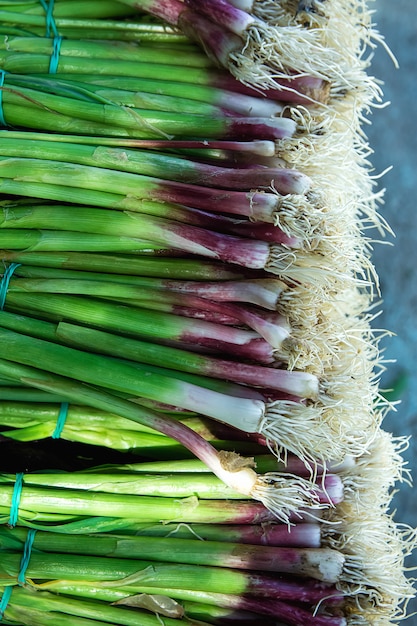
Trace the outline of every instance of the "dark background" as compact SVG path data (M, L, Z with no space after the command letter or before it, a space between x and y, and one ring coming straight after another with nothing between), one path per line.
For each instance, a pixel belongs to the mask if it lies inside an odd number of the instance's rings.
M412 437L408 451L404 455L417 483L417 378L415 370L417 363L417 329L416 324L417 302L417 146L417 0L374 0L369 8L375 9L374 22L400 64L397 70L380 44L376 50L371 69L373 75L384 82L383 88L386 101L390 102L389 106L381 110L375 109L370 117L372 124L366 131L374 152L371 159L377 175L391 165L393 169L381 179L380 186L386 188L385 203L381 210L396 235L395 239L389 236L386 241L393 245L374 245L374 262L380 278L382 297L382 314L374 324L379 328L384 328L394 332L395 336L383 341L385 360L396 360L396 363L387 363L387 369L382 379L382 386L388 387L399 384L399 396L402 402L385 419L383 427L397 435L406 435ZM397 509L396 520L417 527L417 488L401 484L393 502L393 508ZM413 599L409 606L410 618L406 621L407 626L417 625L417 615L410 615L417 610L417 600ZM407 566L417 566L417 554L407 560Z

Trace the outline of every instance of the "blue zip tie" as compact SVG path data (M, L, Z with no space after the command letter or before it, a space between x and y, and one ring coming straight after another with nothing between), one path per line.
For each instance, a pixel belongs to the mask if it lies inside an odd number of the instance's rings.
M5 303L6 298L10 280L14 272L21 264L17 263L13 263L7 267L4 272L0 285L0 310L3 310Z
M13 527L17 524L19 508L21 496L23 485L23 481L24 473L17 473L16 476L14 488L12 496L11 507L9 522L9 526Z
M6 127L8 125L7 124L4 117L2 97L3 93L3 89L2 88L4 84L5 74L6 76L6 71L2 70L0 70L0 126Z
M13 586L11 585L6 587L3 593L3 595L0 602L0 622L1 622L13 591Z
M61 405L57 420L56 426L52 436L53 439L59 439L62 433L63 428L64 428L67 416L68 415L69 403L63 402Z
M53 40L53 51L50 59L49 70L49 74L55 74L57 71L59 60L62 41L63 38L60 36L55 36Z
M20 564L20 570L18 576L18 581L19 585L25 585L26 583L25 575L28 567L31 555L33 545L35 537L37 531L34 529L30 529L27 534L26 540L24 546L23 552Z

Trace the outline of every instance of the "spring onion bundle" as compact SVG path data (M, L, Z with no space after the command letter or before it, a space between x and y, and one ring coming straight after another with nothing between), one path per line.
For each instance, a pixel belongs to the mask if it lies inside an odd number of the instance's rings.
M365 228L389 229L377 211L380 196L369 173L368 148L361 124L368 108L383 97L379 86L367 73L366 49L379 39L364 3L251 0L155 0L73 3L25 0L0 6L0 27L6 38L0 46L0 191L0 244L5 271L0 290L0 404L1 442L58 437L135 452L134 461L67 472L54 469L0 474L0 618L4 623L89 625L98 624L273 624L330 626L381 625L399 619L413 587L404 575L404 559L416 545L415 531L395 525L388 508L396 481L409 479L400 456L407 442L393 439L379 427L389 406L379 395L379 341L370 328L372 299L378 287Z

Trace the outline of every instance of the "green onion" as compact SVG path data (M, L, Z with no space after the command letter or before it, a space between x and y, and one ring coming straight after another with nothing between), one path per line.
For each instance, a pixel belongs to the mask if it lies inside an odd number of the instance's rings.
M16 137L16 132L9 138L9 131L3 131L1 138L1 156L20 157L78 164L106 168L190 184L247 190L257 187L269 187L272 183L279 193L286 194L304 193L307 189L308 179L298 172L281 168L260 168L240 169L219 167L168 154L97 145L83 145L67 142L64 134L56 138L56 142L43 140L44 134L39 132L39 140L31 140L24 138L25 132Z
M110 413L100 412L89 407L80 407L71 405L68 409L63 429L59 435L61 439L130 452L151 459L172 459L188 457L190 453L173 439L163 436L152 429ZM59 402L54 396L37 398L25 393L25 388L17 388L15 394L6 394L14 398L19 398L18 402L6 402L4 390L0 388L0 397L2 401L0 408L0 424L8 428L0 433L3 438L18 441L35 441L54 436L61 405L55 404L42 404L47 400ZM249 437L245 439L238 437L239 432L213 427L201 418L184 417L181 412L171 413L167 410L165 414L172 415L210 442L218 450L228 450L251 456L262 451L261 445L251 441ZM269 469L273 471L277 469L277 463L271 462Z
M7 74L7 84L12 87L24 87L51 94L66 96L87 101L119 105L144 109L179 112L209 116L240 115L247 117L262 117L267 118L281 115L284 110L283 104L267 98L239 93L225 89L170 80L158 80L158 78L139 78L132 76L94 76L87 74L60 74L56 77L35 73L31 75ZM177 60L176 52L168 49L169 58ZM275 151L268 155L274 156Z
M170 563L181 563L193 565L205 565L243 570L252 570L288 573L293 573L292 566L298 574L305 567L304 576L318 577L314 563L319 561L321 554L325 558L326 550L322 548L275 547L225 541L186 539L175 537L166 538L162 537L117 535L106 533L90 535L80 535L74 540L75 536L37 530L33 546L33 550L50 553L85 554L85 555L146 560ZM0 550L22 550L28 531L20 528L9 529L3 527L0 531ZM316 602L324 597L320 593L320 588L315 588L316 595L309 598L306 592L304 601ZM291 585L288 585L288 595L285 599L299 599L290 596ZM302 525L307 535L309 525ZM331 559L333 554L329 551L328 555Z
M54 17L58 18L63 17L71 17L75 15L80 18L83 17L90 17L101 18L116 17L121 18L132 15L134 11L130 8L112 0L72 0L59 0L54 7ZM45 25L46 18L44 6L35 0L24 0L14 1L2 0L1 4L2 8L6 13L4 17L10 14L19 16L19 20L30 20L38 15L40 19L39 23Z
M117 255L70 253L65 254L51 253L35 253L23 251L18 252L2 250L3 261L21 263L36 266L55 268L69 268L75 270L86 270L104 272L115 274L154 277L161 277L168 279L194 280L198 281L211 280L222 281L245 278L246 274L241 270L214 262L197 260L186 258L143 258L131 255Z
M17 176L15 169L10 168L11 160L5 160L0 163L0 189L6 194L30 196L44 200L50 199L68 203L82 204L122 210L159 212L164 209L157 206L153 209L151 205L152 200L187 205L191 203L194 208L234 214L272 223L274 216L279 209L280 203L285 201L285 197L276 193L260 192L245 192L196 186L144 177L127 172L115 172L102 168L90 168L66 163L66 172L60 172L62 164L44 161L43 164L50 163L54 170L54 176L49 176L49 183L47 169L42 166L42 162L23 158L19 163L22 176ZM102 191L108 176L116 176L114 184L130 184L131 189L126 192L115 193L112 186L110 191ZM88 177L78 181L83 185L79 188L76 181L70 185L67 177L77 173L81 175L86 173ZM184 211L177 207L171 207L172 212L184 215ZM38 166L38 174L30 168L31 163ZM2 172L9 174L11 178L1 176ZM142 191L139 192L138 183Z
M166 416L162 417L143 409L139 406L102 390L78 383L68 378L49 374L35 368L19 365L15 362L0 360L0 371L26 384L65 395L69 401L88 404L137 421L176 439L210 467L213 472L224 482L246 495L250 495L255 499L259 499L281 519L288 522L292 513L303 510L307 501L310 508L322 508L317 499L317 495L308 487L303 479L294 479L294 483L285 483L289 489L283 489L282 478L279 474L268 473L264 476L258 475L248 467L248 461L240 460L237 455L229 453L218 453L210 444L184 425L170 419ZM263 404L258 401L245 401L253 405L252 410L261 408ZM234 398L234 408L244 400ZM301 443L297 440L292 446L297 448ZM322 458L320 445L317 459ZM314 440L310 437L310 446L314 445ZM31 339L31 349L36 340ZM220 397L227 398L224 394L216 394ZM13 356L10 349L7 357ZM202 397L200 392L200 410ZM305 452L305 443L301 449ZM240 428L245 427L242 421ZM278 484L281 488L277 489Z
M132 224L136 218L126 211L101 210L94 207L59 205L33 205L25 206L0 208L0 228L15 229L25 228L45 231L49 230L83 232L133 238L136 234ZM184 207L169 205L155 201L141 202L141 212L173 220L228 235L236 235L270 243L275 243L293 248L297 248L301 243L297 237L290 237L277 227L264 224L251 225L246 219L238 220L221 215L204 212Z
M209 61L205 54L188 46L184 52L177 49L173 51L166 42L163 46L148 46L144 43L140 45L117 41L109 42L73 40L66 38L61 42L60 53L60 62L73 57L77 59L84 58L108 61L106 60L128 61L136 63L178 65L182 67L213 67L213 63ZM6 42L0 42L0 50L10 53L16 52L22 54L51 56L53 52L53 40L49 37L26 37L8 37Z
M115 588L124 583L118 579L132 579L123 582L134 591L136 584L183 589L181 583L197 590L219 593L248 593L252 595L281 599L298 600L304 591L307 601L314 602L325 597L327 590L312 584L312 597L308 599L308 584L304 585L287 583L283 585L278 577L268 576L267 572L296 575L327 583L334 583L340 580L345 563L342 553L332 549L322 548L316 549L288 548L241 545L218 542L200 542L201 565L193 565L199 556L195 540L148 538L103 534L80 536L78 545L73 536L67 536L61 533L43 533L37 530L27 571L27 578L51 580L62 578L75 581L116 581ZM0 541L4 547L1 552L0 579L10 581L27 532L19 529L0 533ZM84 559L83 569L79 568L81 554ZM173 580L176 568L179 574ZM253 567L248 563L253 557ZM68 570L74 562L73 571ZM164 553L159 551L165 545ZM153 544L154 551L149 550Z
M80 97L68 97L52 95L36 89L17 87L8 84L6 75L5 85L2 89L3 110L5 121L9 125L48 131L123 137L165 139L206 138L248 140L257 139L278 140L292 136L296 128L295 122L289 118L277 117L243 117L236 114L236 117L189 114L185 115L173 112L124 107L105 100L99 103L97 96L89 101ZM14 70L6 60L2 61L0 53L0 62L6 71ZM202 128L205 132L201 138ZM44 59L49 63L48 57Z
M24 487L30 488L34 486L77 490L82 491L116 494L159 497L186 498L195 496L200 499L213 500L233 499L242 500L243 496L224 484L220 479L208 472L158 472L154 473L142 471L136 473L131 465L118 467L110 465L91 470L66 473L61 472L35 473L26 474L24 480ZM305 480L305 490L311 489L311 499L321 503L334 505L339 503L342 499L343 485L339 476L331 474L318 478L316 482L309 485ZM284 492L292 488L294 476L285 471L281 476L279 489ZM11 476L3 474L1 478L3 483L13 483L15 479ZM299 484L304 482L298 478ZM252 559L254 567L256 561Z
M191 150L200 151L202 157L206 155L218 154L223 155L233 153L234 159L238 158L239 153L250 155L254 158L266 158L275 156L275 146L274 142L267 140L239 141L215 140L166 140L162 139L146 140L110 137L100 137L99 142L97 137L93 136L67 134L63 135L45 133L33 131L14 131L10 129L0 131L0 136L11 138L22 138L22 132L27 140L40 140L51 142L68 142L80 145L97 145L113 147L126 147L144 150L158 150L167 154L187 155Z
M290 334L290 328L282 317L240 305L234 304L217 303L205 298L184 293L180 294L173 292L164 293L157 289L136 286L110 281L95 281L84 279L22 278L13 275L8 287L9 299L12 294L22 294L35 293L70 294L106 298L125 305L131 305L135 307L171 313L178 316L194 317L204 321L211 321L231 325L245 325L258 333L275 349L281 348L283 342L287 340ZM224 336L223 341L238 342L237 337L233 341L233 332L231 328L230 338ZM214 327L207 326L207 338L215 331ZM193 330L192 322L190 322L189 333ZM11 296L10 304L16 303ZM0 229L0 242L2 232ZM200 330L204 329L203 323ZM198 341L196 337L196 346Z
M0 247L12 250L48 251L95 252L100 252L156 255L169 249L156 243L145 241L139 238L131 238L124 236L103 235L96 233L85 233L60 230L20 229L1 229L0 234Z
M116 624L120 626L136 626L139 618L141 626L161 626L161 617L136 607L134 612L122 606L112 606L108 603L90 600L76 600L63 596L59 596L45 592L41 593L29 587L24 589L17 587L13 589L11 598L6 609L4 623L8 624L16 622L9 622L8 619L14 620L26 626L53 626L59 620L60 626L102 626L106 624ZM206 622L195 621L182 615L181 622L186 626L206 626ZM164 615L163 621L166 626L178 626L178 615L172 619ZM172 606L175 601L171 601Z
M73 270L48 267L21 265L15 269L14 275L29 278L68 279L102 281L147 288L164 292L168 291L193 295L217 302L242 302L254 304L268 310L275 310L281 293L285 292L287 286L276 278L260 278L252 279L248 277L242 280L226 281L219 276L217 281L208 282L191 280L185 281L151 277L147 276L132 276L121 274L114 274ZM172 259L166 259L165 264L161 271L168 267Z
M7 297L7 309L24 314L37 314L56 321L66 320L89 325L142 339L164 344L173 342L174 347L184 347L190 349L192 345L200 346L200 350L207 348L230 358L234 355L253 360L263 364L270 364L274 362L273 349L270 344L253 331L157 311L153 311L151 316L146 308L129 306L108 301L78 296L69 296L64 294L16 293L10 291ZM281 373L283 385L290 385L280 390L297 395L303 395L303 383L306 382L306 392L308 396L317 396L317 382L315 378L308 375L304 377L299 373L292 375ZM298 378L301 384L298 390Z

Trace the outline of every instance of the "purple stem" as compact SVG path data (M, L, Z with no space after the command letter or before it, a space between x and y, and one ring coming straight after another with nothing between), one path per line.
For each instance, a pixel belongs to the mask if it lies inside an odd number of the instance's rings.
M275 310L280 294L285 287L283 283L277 279L261 279L254 280L229 281L221 282L171 281L164 281L164 287L172 291L176 291L180 293L190 293L198 295L204 298L214 300L220 302L244 302L254 304L270 310Z
M143 217L139 214L135 214L135 219L132 223L132 230L137 224L137 233L141 232L141 222L146 229L150 228L152 230L146 230L147 239L194 254L217 259L227 263L234 263L252 269L264 269L270 257L270 246L265 242L240 238L211 231L162 218L147 215Z
M310 76L299 76L287 79L279 78L275 78L276 82L282 85L282 89L269 89L265 90L264 95L271 99L275 100L307 105L315 102L326 103L329 97L330 87L328 83L322 79ZM235 91L247 95L258 97L261 95L261 91L243 84L238 81L231 76L221 75L220 72L217 76L213 76L213 85L222 89Z
M178 181L187 184L194 184L217 188L234 189L241 191L248 191L254 188L264 187L269 188L272 184L277 191L282 194L302 194L307 192L311 184L311 179L304 174L294 169L282 168L273 168L262 166L240 168L232 167L225 167L192 161L194 172L185 174L178 173ZM176 174L171 178L176 181Z
M241 597L238 604L239 608L255 612L264 615L272 616L291 626L346 626L346 618L339 616L324 615L318 614L314 615L314 612L283 601L270 599L266 601L245 597ZM342 595L333 589L323 589L323 596L327 598L333 593L334 601L342 601Z
M223 314L196 308L189 307L182 305L172 305L163 310L168 310L174 314L193 319L197 319L213 323L231 326L235 326L239 324L239 320ZM138 301L138 306L142 306L147 307L147 304L140 301Z
M260 526L247 526L241 527L240 534L240 542L245 543L258 544L270 546L286 546L319 548L321 543L321 529L319 523L306 523L302 524L297 524L289 527L285 524L267 524Z
M184 4L197 12L202 13L207 16L210 20L217 24L222 24L222 26L239 36L242 36L248 27L257 21L254 17L243 11L236 8L223 0L184 0Z
M171 140L145 139L113 138L113 143L110 138L106 138L106 145L110 145L131 147L141 149L158 149L163 151L170 150L211 150L228 151L242 153L264 157L271 157L275 156L275 142L268 140L236 141L220 140ZM231 92L231 96L239 100L239 95L235 93Z
M235 325L244 324L255 331L276 349L280 347L282 343L290 334L290 330L285 320L279 315L266 314L259 310L246 308L240 305L216 302L205 298L185 293L163 292L143 289L136 302L145 308L156 309L160 310L159 304L161 303L164 310L168 310L175 314L184 315L178 311L183 310L188 313L187 317L206 319L206 315L213 313L221 317L221 323Z
M259 222L252 222L246 219L239 219L198 209L187 207L173 207L171 219L184 223L223 233L251 239L257 239L265 242L278 244L296 248L300 247L301 243L299 238L289 236L277 226L269 223Z
M223 27L207 19L197 12L190 9L184 9L179 17L178 26L186 35L200 43L208 56L218 64L227 68L229 65L230 55L237 50L241 50L243 46L243 40L238 36L230 31L225 30Z
M274 193L250 191L240 191L215 189L194 185L166 181L155 192L155 199L167 202L175 203L213 212L228 213L251 218L255 220L270 222L274 222L274 215L279 203L279 197Z

